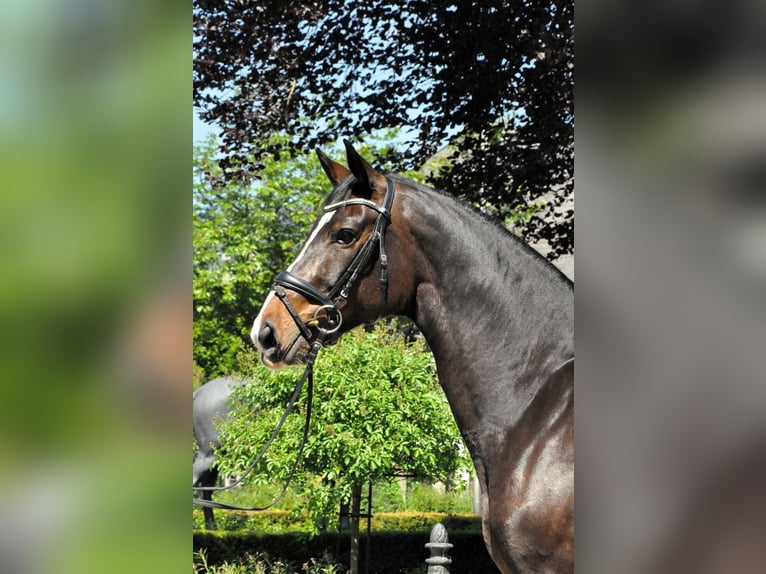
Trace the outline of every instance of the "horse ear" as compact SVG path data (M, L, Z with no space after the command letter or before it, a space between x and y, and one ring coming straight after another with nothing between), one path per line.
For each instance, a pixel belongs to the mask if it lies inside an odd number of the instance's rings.
M352 172L343 165L336 162L323 153L318 147L316 152L322 167L332 184L336 186Z
M359 155L348 140L344 140L344 144L346 149L348 164L351 172L359 182L354 188L354 192L359 196L365 198L370 199L375 191L383 191L385 188L385 181L382 175L373 168Z

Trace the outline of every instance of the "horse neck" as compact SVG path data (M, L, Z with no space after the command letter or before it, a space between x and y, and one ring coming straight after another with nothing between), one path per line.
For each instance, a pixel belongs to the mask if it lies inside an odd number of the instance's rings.
M423 332L435 357L440 380L461 429L465 434L494 421L506 428L513 426L540 389L549 375L573 356L573 289L571 283L545 260L510 234L450 198L431 192L414 192L403 200L409 230L418 246L416 293L411 317Z

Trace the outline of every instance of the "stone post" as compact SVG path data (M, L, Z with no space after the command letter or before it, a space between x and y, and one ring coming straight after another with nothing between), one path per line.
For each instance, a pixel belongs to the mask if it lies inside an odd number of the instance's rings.
M427 574L449 574L449 566L453 561L446 555L453 546L448 540L447 530L440 522L433 526L430 536L430 542L424 545L430 550L431 556L425 561L428 565Z

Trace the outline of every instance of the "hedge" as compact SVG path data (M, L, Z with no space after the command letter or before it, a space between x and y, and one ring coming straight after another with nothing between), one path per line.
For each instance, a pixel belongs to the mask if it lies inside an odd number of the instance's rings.
M442 522L450 533L460 533L481 534L480 517L473 515L456 515L434 512L380 512L374 513L371 523L371 530L377 531L422 532L428 533L435 522ZM233 512L215 512L218 529L228 531L245 531L262 534L278 534L292 532L307 532L309 528L309 518L304 515L285 510L273 510L255 513ZM204 523L201 509L193 509L193 529L201 529ZM336 530L335 524L328 524L328 530L332 532ZM366 522L363 518L361 528L366 531Z
M208 564L235 563L242 561L248 555L264 552L283 561L301 564L328 552L347 568L350 544L348 533L338 534L324 533L314 537L304 533L294 533L274 535L261 535L220 531L193 533L193 552L205 551ZM430 554L424 545L428 540L428 532L404 532L376 531L371 533L370 546L370 574L397 574L417 571L426 572L425 560ZM483 541L481 534L460 532L451 533L448 526L449 540L454 546L450 553L453 561L451 571L463 574L491 574L499 572L490 559ZM360 535L360 549L362 565L365 559L367 533Z

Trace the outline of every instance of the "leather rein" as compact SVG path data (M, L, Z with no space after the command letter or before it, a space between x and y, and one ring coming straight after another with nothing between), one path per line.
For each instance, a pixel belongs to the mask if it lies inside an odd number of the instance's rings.
M283 498L297 470L308 436L313 400L313 365L320 350L329 336L339 330L342 324L342 314L341 307L345 304L354 285L373 258L377 248L381 269L381 305L379 315L383 313L387 305L388 262L385 250L385 233L391 217L391 208L395 194L394 182L386 176L386 192L382 206L363 198L353 198L324 206L324 214L352 205L361 205L372 209L378 213L373 230L354 258L328 294L324 294L310 283L288 271L282 271L275 277L272 289L290 314L304 339L311 345L303 375L297 384L280 421L259 453L236 481L224 487L195 487L200 491L218 491L231 489L242 483L244 479L256 466L273 443L298 399L304 384L308 380L306 417L301 441L296 459L281 492L268 505L261 507L243 507L193 497L193 503L202 507L246 511L260 511L270 509ZM309 321L304 321L289 301L283 287L298 293L308 300L320 306ZM327 328L319 326L322 312L327 323Z

